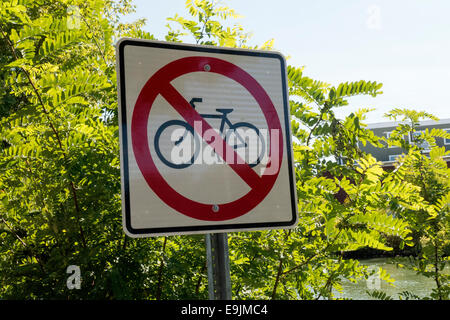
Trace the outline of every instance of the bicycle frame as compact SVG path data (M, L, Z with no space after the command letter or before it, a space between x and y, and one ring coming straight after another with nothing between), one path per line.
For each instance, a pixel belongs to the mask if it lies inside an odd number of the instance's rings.
M222 135L223 135L225 126L226 123L230 129L231 128L233 127L233 123L228 119L227 114L228 113L222 113L220 114L199 114L205 119L221 119L220 129L219 130ZM244 139L236 132L236 138L240 140L241 144L239 145L235 145L234 148L246 147L247 145ZM190 102L190 104L195 110L195 103L198 102L202 102L203 98L192 98ZM187 134L187 130L180 139L176 142L174 143L177 145L183 141Z
M204 119L208 119L206 118L213 119L222 119L219 131L223 134L223 131L226 123L230 129L233 125L229 119L228 118L226 114L220 114L222 115L216 114L200 114Z
M231 121L227 118L227 114L225 113L221 113L223 114L200 114L205 120L206 118L213 119L222 119L219 131L220 131L221 134L223 134L225 124L226 122L231 129L232 125ZM198 97L195 97L190 100L189 104L195 109L196 107L195 103L198 102L203 102L203 99Z

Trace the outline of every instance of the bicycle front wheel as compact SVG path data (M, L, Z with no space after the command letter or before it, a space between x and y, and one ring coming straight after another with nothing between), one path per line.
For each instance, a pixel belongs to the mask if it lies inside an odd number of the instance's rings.
M192 126L186 122L181 120L170 120L161 125L156 132L154 142L155 151L161 162L170 167L176 169L181 169L186 168L193 164L199 153L200 149L200 141L197 135L195 134Z

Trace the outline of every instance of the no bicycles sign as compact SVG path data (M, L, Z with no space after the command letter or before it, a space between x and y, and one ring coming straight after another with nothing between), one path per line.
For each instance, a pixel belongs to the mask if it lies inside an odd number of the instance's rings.
M118 80L119 84L119 118L121 157L122 199L124 232L133 237L265 229L293 227L297 221L295 181L293 169L285 59L275 52L188 45L163 42L128 39L124 38L117 43Z

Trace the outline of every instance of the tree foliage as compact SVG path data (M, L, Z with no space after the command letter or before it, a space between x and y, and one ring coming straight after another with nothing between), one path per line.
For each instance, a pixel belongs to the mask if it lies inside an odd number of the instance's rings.
M203 299L207 297L207 283L204 240L202 236L180 236L137 239L126 238L121 229L120 178L114 41L123 36L154 39L152 34L142 30L143 20L128 24L121 24L118 16L133 11L130 1L90 0L10 0L0 2L0 80L2 84L0 94L0 298L121 299ZM436 147L427 161L401 137L410 129L401 125L388 141L375 136L363 122L368 109L362 109L342 119L335 117L334 109L347 106L354 95L380 95L381 83L363 80L332 85L305 76L303 67L288 66L288 75L298 199L299 225L295 229L232 233L229 237L233 297L237 299L307 299L332 298L340 291L343 278L354 281L374 274L356 260L343 259L343 253L364 247L391 250L386 237L397 237L403 245L412 245L415 240L411 233L425 221L431 225L422 234L434 244L448 236L448 171L444 171L440 158L445 153ZM189 19L178 15L168 19L167 41L180 41L189 36L198 44L267 49L274 45L271 40L258 47L249 46L250 35L238 24L226 27L225 22L238 16L234 11L213 1L186 0ZM403 164L395 172L385 172L373 157L361 151L360 145L369 143L381 148L385 142L402 146L410 150ZM69 290L66 285L68 265L78 265L82 273L81 290ZM442 131L424 132L420 137L431 145L435 136L443 136ZM416 174L430 176L425 187L418 184ZM439 276L441 287L436 294L443 298L443 277ZM394 109L392 116L407 113ZM390 281L386 273L380 272L384 280ZM424 255L429 255L424 243Z
M414 185L418 188L418 193L424 206L415 208L404 208L397 214L410 225L413 231L414 243L419 249L419 255L413 259L409 267L434 281L436 286L427 298L448 300L450 295L450 276L444 270L449 258L450 238L450 218L449 214L450 188L450 170L443 158L450 153L436 144L436 139L450 139L450 134L444 130L435 128L430 130L420 131L418 127L422 119L437 119L428 113L402 109L394 109L387 116L395 120L399 119L404 122L394 131L398 134L392 135L388 141L388 145L401 145L405 147L404 154L397 160L394 179L401 183L405 181ZM406 141L399 141L399 135L404 135L412 137ZM404 291L403 296L407 298L415 294Z
M1 223L0 296L4 298L62 298L71 297L100 298L147 297L146 286L152 284L144 275L158 270L151 262L144 273L142 262L159 255L161 245L159 240L137 242L126 239L121 230L120 215L120 189L118 149L118 131L116 117L117 103L113 39L115 24L106 18L115 8L107 1L87 1L1 1L0 29L6 53L2 58L2 87L7 88L5 94L15 96L14 104L0 120L0 215ZM81 290L68 291L65 281L68 265L78 265L82 271L83 285ZM76 20L70 23L68 11L71 5L78 9Z

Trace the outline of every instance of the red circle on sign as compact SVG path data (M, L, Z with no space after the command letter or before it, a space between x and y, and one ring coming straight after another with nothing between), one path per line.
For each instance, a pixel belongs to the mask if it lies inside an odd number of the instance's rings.
M138 96L133 113L131 126L132 144L137 164L147 183L163 202L175 210L192 218L209 221L222 221L236 218L245 214L254 208L265 198L272 188L278 176L281 165L283 152L283 139L280 121L275 108L269 96L258 82L249 74L239 67L229 62L213 57L194 56L179 59L171 62L157 71L146 83ZM219 211L214 213L212 204L201 203L187 198L180 194L169 185L158 170L152 158L148 141L147 127L150 111L157 96L166 92L166 96L174 93L173 88L170 82L182 75L194 72L211 72L223 75L237 82L247 89L260 106L268 125L270 148L268 156L268 163L275 163L274 159L279 163L276 172L268 173L268 166L260 178L247 164L233 164L233 169L251 180L251 190L239 199L231 202L219 204ZM272 130L278 130L278 141L272 141ZM192 121L197 120L194 115L184 119L194 127ZM278 154L273 154L272 143L278 143ZM171 87L172 91L168 94L166 89ZM178 106L172 106L178 111Z

